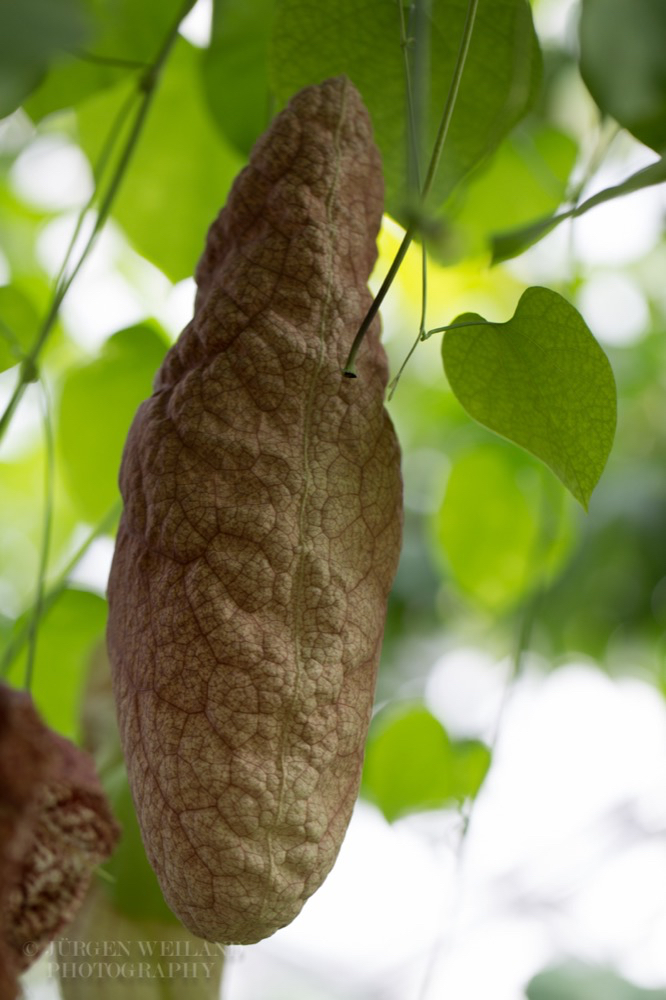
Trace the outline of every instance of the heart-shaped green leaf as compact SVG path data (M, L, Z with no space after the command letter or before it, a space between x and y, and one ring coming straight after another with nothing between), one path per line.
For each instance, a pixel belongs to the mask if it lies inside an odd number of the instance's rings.
M405 189L409 115L407 104L404 55L400 42L400 22L397 3L387 0L278 0L269 57L269 77L278 102L283 102L301 87L344 72L360 91L372 119L374 132L382 156L386 193L386 210L401 221L407 221L409 198ZM532 21L530 4L520 0L479 0L473 33L446 142L445 151L431 191L432 206L442 203L459 181L492 152L533 103L538 94L541 71L541 54ZM427 52L422 92L416 86L415 102L423 123L427 150L432 150L448 95L468 7L468 0L435 0L428 4L419 41ZM410 36L408 49L413 49L416 40ZM409 4L403 4L409 22Z
M362 794L379 807L389 822L412 812L451 807L477 795L490 765L492 752L478 740L451 740L443 726L421 702L393 705L382 712L373 720L367 743L362 783Z
M612 445L616 422L616 390L612 369L604 353L576 309L560 295L546 288L530 287L520 299L514 317L506 323L490 323L476 314L462 314L445 334L442 350L446 375L456 397L475 420L526 449L548 465L585 509L603 470Z

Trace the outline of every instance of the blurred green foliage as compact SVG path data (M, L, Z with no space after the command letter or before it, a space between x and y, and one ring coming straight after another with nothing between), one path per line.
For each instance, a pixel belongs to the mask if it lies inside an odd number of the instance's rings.
M46 723L70 739L79 739L80 702L85 682L90 651L103 635L106 622L106 603L99 595L86 591L69 588L64 590L45 612L40 621L31 689L36 705ZM28 636L16 650L17 654L10 662L6 679L16 687L24 686ZM22 637L33 613L30 608L16 622L12 638Z
M380 808L387 820L392 821L410 812L428 810L458 805L476 796L490 765L490 750L479 741L451 741L444 727L423 704L397 704L379 713L373 721L368 738L362 784L363 794Z
M84 4L78 0L22 0L21 5L4 1L1 8L2 28L0 35L0 118L10 114L30 95L46 73L52 61L65 50L75 50L81 48L89 33L89 25Z
M512 450L493 444L477 445L457 455L450 473L442 503L433 519L433 549L444 572L448 571L460 590L481 607L501 615L556 576L570 554L573 543L570 508L564 497L535 463Z
M232 182L243 161L221 138L203 101L200 78L203 61L203 53L181 37L174 47L137 148L132 166L114 203L113 213L136 249L160 268L173 282L191 276L204 246L207 230L224 200ZM92 96L77 109L77 127L79 142L93 164L98 162L106 142L110 124L122 110L136 83L131 78L111 89Z
M210 44L204 53L203 70L204 89L210 111L222 135L243 155L248 155L256 139L264 131L271 119L275 101L269 83L268 58L273 29L276 0L255 0L251 5L244 0L220 0L214 5Z
M666 46L666 6L659 0L583 0L580 25L581 71L589 90L603 112L612 116L640 140L660 153L666 151L666 62L663 57Z
M609 969L571 962L545 970L533 978L528 985L526 991L527 1000L595 1000L666 1000L666 990L642 988L630 982Z
M99 356L90 362L70 368L63 380L57 421L58 433L57 441L68 486L85 519L94 525L119 498L117 481L123 447L135 412L141 402L151 394L154 375L164 356L169 342L163 332L153 326L141 324L114 333L102 346ZM100 421L100 413L107 418Z

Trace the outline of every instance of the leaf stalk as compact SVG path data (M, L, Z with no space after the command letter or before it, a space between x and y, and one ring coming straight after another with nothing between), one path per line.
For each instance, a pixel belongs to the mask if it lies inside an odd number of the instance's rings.
M425 179L421 190L419 202L421 209L425 206L433 185L446 141L455 106L470 45L477 13L479 0L468 0L466 16L452 78ZM408 227L402 242L382 284L359 328L353 342L344 367L343 376L350 378L356 378L355 361L359 348L389 289L403 261L417 231L416 223L412 223Z

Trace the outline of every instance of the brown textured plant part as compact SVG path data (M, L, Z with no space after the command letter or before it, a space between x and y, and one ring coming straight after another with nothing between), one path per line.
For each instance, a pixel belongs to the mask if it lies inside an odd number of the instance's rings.
M169 905L195 934L214 941L250 943L267 936L293 919L333 866L357 795L389 590L399 555L402 516L398 445L383 403L388 370L376 322L359 353L356 381L340 377L350 344L371 300L366 283L374 262L384 194L380 162L362 99L347 79L338 78L300 92L258 143L212 228L197 273L195 316L163 362L152 397L140 407L130 432L120 475L125 504L109 586L109 644L124 752L146 848Z
M43 779L48 770L48 758L41 734L41 726L28 696L0 684L0 1000L13 1000L19 993L18 975L24 966L24 956L13 947L8 940L10 899L14 896L16 879L20 864L30 844L30 828L34 807L34 789Z
M0 1000L17 995L16 974L28 967L56 935L72 920L86 893L94 867L109 856L119 834L89 756L44 725L36 712L28 694L1 685L0 690L0 921L0 965L6 980L1 979Z

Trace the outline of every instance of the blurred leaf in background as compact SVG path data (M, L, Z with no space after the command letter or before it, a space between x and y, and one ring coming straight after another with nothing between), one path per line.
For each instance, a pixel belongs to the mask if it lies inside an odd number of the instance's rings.
M573 542L570 518L557 485L550 488L544 481L545 475L530 462L517 460L508 448L485 444L466 451L457 456L449 477L443 501L433 520L433 539L436 551L443 555L457 585L483 609L499 614L507 611L552 577L565 562Z
M633 984L609 969L571 962L541 972L531 979L526 989L527 1000L584 1000L666 1000L666 989L646 989Z
M79 0L23 0L19 3L3 0L0 4L0 19L2 26L0 33L0 118L12 113L25 99L45 74L50 64L64 52L70 52L82 45L89 35L89 21L84 3Z
M9 285L0 287L0 371L6 370L19 362L30 348L38 326L39 319L33 304L19 288Z
M202 99L201 82L202 52L180 37L167 65L128 174L114 203L113 214L136 249L158 267L174 282L191 276L204 247L208 228L223 204L230 185L243 164L239 155L226 145L214 124ZM105 143L109 126L134 87L124 84L92 97L79 108L77 116L80 143L92 163L96 162Z
M31 689L36 705L47 724L70 739L78 740L81 700L91 652L105 631L107 609L105 600L93 593L68 587L46 609L40 621ZM26 666L28 632L32 610L17 619L10 641L23 636L18 655L11 661L6 680L17 687L23 686Z
M3 516L0 520L0 589L4 610L13 617L21 613L34 599L39 553L44 525L43 505L45 493L45 455L43 444L36 445L31 441L14 456L0 462L0 507ZM71 549L71 540L79 518L63 485L60 467L57 463L53 501L53 520L50 549L54 563L58 564Z
M205 53L202 65L203 81L206 98L211 114L222 134L241 154L248 155L255 141L267 127L272 116L273 105L268 76L268 53L273 30L273 22L276 0L255 0L251 5L244 0L214 0L211 41Z
M594 99L604 113L610 115L640 140L660 153L666 151L666 32L666 5L660 0L583 0L580 24L580 62L582 76Z
M519 124L501 144L495 154L468 178L467 183L458 187L444 206L444 211L460 231L465 255L487 252L493 233L508 230L554 212L565 198L569 179L576 160L577 146L574 140L560 129L531 117Z
M119 497L117 481L123 447L134 415L140 403L151 395L153 379L169 345L166 336L156 325L140 324L114 333L103 345L99 356L86 364L71 368L63 380L57 424L58 430L57 442L68 487L84 518L94 525Z
M122 831L121 839L110 860L106 863L104 884L100 887L112 910L125 919L138 922L155 921L174 927L179 926L179 922L166 904L155 875L147 859L131 794L121 748L116 716L109 660L104 641L98 642L89 651L86 661L84 696L80 707L81 735L83 745L94 757L103 786Z
M182 0L142 0L141 4L129 0L83 0L83 5L91 31L84 48L76 46L67 59L63 59L50 69L43 81L25 103L25 108L36 122L55 111L78 105L91 94L120 82L130 73L143 71L155 57L166 32L182 9Z
M398 704L379 713L372 723L367 743L361 793L379 807L387 820L392 821L411 812L458 806L466 799L476 797L490 765L490 750L476 740L451 741L445 729L423 704Z

